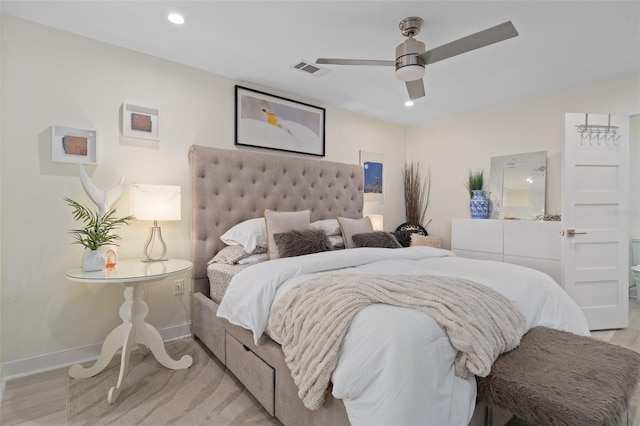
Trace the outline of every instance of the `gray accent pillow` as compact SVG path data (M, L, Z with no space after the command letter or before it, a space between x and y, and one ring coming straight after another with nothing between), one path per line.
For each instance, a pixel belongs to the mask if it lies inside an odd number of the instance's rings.
M294 230L283 233L277 233L273 235L276 244L281 258L298 256L332 250L333 248L326 233L322 230L315 230L309 229L307 230Z
M375 232L355 234L352 237L355 247L364 247L387 248L401 248L401 246L393 235L385 231L373 231Z

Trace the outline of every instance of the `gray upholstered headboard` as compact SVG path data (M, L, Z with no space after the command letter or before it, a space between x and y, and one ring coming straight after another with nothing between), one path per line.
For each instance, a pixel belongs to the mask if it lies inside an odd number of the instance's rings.
M194 145L189 149L189 158L192 180L192 252L194 280L194 290L209 294L209 287L205 264L224 246L219 237L234 225L248 219L262 217L265 209L280 211L296 211L310 209L312 221L338 217L360 218L363 213L363 171L359 165L348 164L246 151L223 149Z

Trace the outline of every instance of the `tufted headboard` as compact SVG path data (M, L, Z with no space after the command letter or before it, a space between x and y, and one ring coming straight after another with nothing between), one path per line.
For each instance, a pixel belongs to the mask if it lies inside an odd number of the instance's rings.
M268 154L257 152L223 149L194 145L188 149L192 180L192 251L194 282L194 290L209 295L209 286L206 269L207 263L219 250L226 246L218 238L231 227L247 219L262 217L265 209L280 211L296 211L310 209L311 221L338 217L361 218L363 213L363 171L359 165L347 164L297 157Z

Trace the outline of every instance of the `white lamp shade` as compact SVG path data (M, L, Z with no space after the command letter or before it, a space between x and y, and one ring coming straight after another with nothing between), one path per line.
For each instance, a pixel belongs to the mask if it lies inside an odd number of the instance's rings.
M368 217L370 218L374 231L382 231L384 227L383 226L383 215L379 214L369 214Z
M130 190L130 213L138 220L176 221L181 219L181 186L137 184L132 184Z

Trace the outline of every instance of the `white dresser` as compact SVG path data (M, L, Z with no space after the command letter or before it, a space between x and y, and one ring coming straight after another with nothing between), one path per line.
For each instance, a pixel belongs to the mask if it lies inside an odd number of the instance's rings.
M459 256L469 258L500 261L529 267L544 272L561 285L561 221L506 220L454 218L452 224L451 250Z

